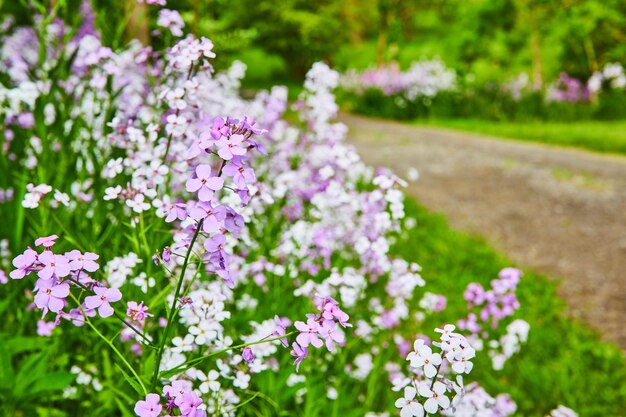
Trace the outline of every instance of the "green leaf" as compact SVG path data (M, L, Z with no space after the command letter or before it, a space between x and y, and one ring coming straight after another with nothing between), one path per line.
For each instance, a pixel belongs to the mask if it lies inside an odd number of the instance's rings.
M37 381L29 388L28 394L31 395L43 392L52 391L58 391L62 390L66 387L75 379L75 375L65 372L57 372L55 373L51 373L37 379Z
M131 386L140 396L143 396L143 390L137 381L132 377L120 366L116 363L115 365L120 372L121 372L124 377L124 378Z

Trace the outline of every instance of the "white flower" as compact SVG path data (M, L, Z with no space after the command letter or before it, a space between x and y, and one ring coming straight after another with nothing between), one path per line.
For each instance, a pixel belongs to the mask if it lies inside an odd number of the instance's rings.
M432 352L430 346L425 345L424 340L419 339L414 342L414 347L415 351L409 353L406 359L410 361L410 367L419 368L423 367L426 377L433 378L437 373L437 366L441 365L442 359L440 355Z
M233 382L233 386L243 389L247 389L249 385L249 382L251 378L248 374L242 371L237 371L236 376Z
M217 380L220 375L216 370L212 370L206 375L200 371L196 374L196 378L201 382L199 389L202 393L206 394L210 391L215 392L219 391L221 387L221 383Z
M134 212L138 213L142 213L142 212L150 209L150 204L149 204L144 201L146 197L142 194L138 194L131 200L126 200L126 204L133 209Z
M429 387L430 383L425 381L419 385L419 394L423 397L428 398L424 404L424 409L427 413L432 414L436 413L440 407L445 410L450 406L450 401L446 395L446 386L442 383L438 381L435 382L432 389Z
M455 372L460 374L463 373L470 373L473 367L473 363L469 360L475 357L475 351L472 347L467 347L458 352L455 357L455 361L452 363L452 367Z
M105 200L110 200L117 199L119 194L122 192L122 187L119 185L115 187L109 187L105 189L105 196L102 198Z
M456 333L453 333L456 327L455 326L451 324L446 324L443 329L439 329L439 328L435 329L435 332L442 333L441 338L442 341L447 341L451 339L452 338L462 336Z
M404 397L397 399L395 403L396 407L401 409L400 414L401 417L424 417L424 409L422 405L414 399L418 391L413 387L406 387L404 391Z

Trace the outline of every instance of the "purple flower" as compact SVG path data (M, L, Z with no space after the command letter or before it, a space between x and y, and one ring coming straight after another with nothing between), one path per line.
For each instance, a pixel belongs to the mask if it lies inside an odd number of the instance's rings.
M195 206L190 212L190 217L196 220L204 219L202 230L207 233L212 233L219 230L226 216L226 211L224 207L219 205L214 206L208 202L202 202Z
M232 233L234 237L239 238L241 234L241 231L245 225L243 216L237 213L236 211L229 207L226 207L226 217L224 222L224 226L228 232Z
M187 219L186 205L182 203L173 203L165 208L165 212L167 215L165 221L169 223L177 219L181 221Z
M225 259L228 255L223 249L226 242L226 238L223 234L219 233L204 241L204 246L207 252L213 256L218 256Z
M86 297L84 303L87 308L92 309L97 309L101 317L105 318L113 315L114 311L109 303L119 301L122 297L121 293L117 288L94 287L93 289L96 295Z
M35 305L44 311L44 316L48 310L57 313L61 311L65 304L65 298L70 294L70 288L68 284L64 283L55 285L54 281L50 280L44 280L40 279L37 283L37 289L38 291L34 298Z
M98 254L87 252L84 254L77 250L74 250L65 254L66 258L70 260L70 268L73 270L85 270L89 272L95 272L99 267L98 263L94 262L99 258Z
M287 318L282 318L275 314L274 320L276 324L276 328L272 335L279 337L286 335L286 327L290 326L292 322ZM279 340L284 347L288 347L288 338L284 337Z
M12 263L17 269L11 271L9 275L13 279L22 279L27 273L31 272L30 267L36 262L37 258L37 252L29 248L27 248L23 254L19 255L13 259Z
M321 347L325 343L318 337L318 333L320 328L319 324L313 319L309 318L306 324L301 321L296 321L294 325L301 333L297 336L296 340L299 345L306 348L310 344L317 348Z
M157 394L151 393L147 394L145 400L141 400L137 402L134 408L134 411L138 417L158 417L162 410L162 406L160 404L160 396Z
M186 189L190 192L198 192L198 197L200 201L211 201L215 191L222 189L224 182L222 178L216 176L212 176L212 171L209 165L205 164L201 164L196 167L195 172L195 177L190 178L186 183Z
M163 250L162 255L162 259L165 263L169 263L171 259L171 250L169 247L165 247Z
M320 328L319 333L325 340L326 347L330 351L334 351L334 342L341 344L345 342L345 338L343 333L339 330L337 328L336 322L329 320L325 320Z
M230 160L237 156L241 156L247 153L247 148L243 145L244 136L235 134L235 135L223 137L218 140L216 144L218 148L218 154L222 159L226 160Z
M179 405L180 410L182 416L187 417L205 417L207 413L203 410L198 408L202 403L202 401L195 392L191 391L183 395L182 400Z
M35 245L38 246L42 245L47 248L49 248L55 244L55 240L59 237L56 235L50 235L52 236L42 237L38 238L35 242Z
M132 319L139 322L143 323L147 316L151 316L153 314L147 313L148 307L144 305L143 301L139 304L133 301L129 301L127 304L127 310L126 314Z
M213 139L218 140L223 136L227 136L229 132L229 128L225 124L224 119L220 117L216 117L213 123L213 125L211 131L211 135Z
M242 189L246 189L248 184L256 182L256 177L253 170L249 167L245 165L240 157L234 157L229 163L225 165L223 171L224 175L228 176L233 177L233 181L237 188Z
M56 327L57 326L55 322L47 322L43 320L39 320L37 323L37 333L38 335L43 337L47 337L51 336L52 332Z
M292 348L291 355L296 357L296 361L295 359L294 363L296 366L296 371L298 372L300 364L307 356L308 355L308 351L307 347L302 347L296 342L292 343Z
M250 363L254 361L255 357L253 352L251 348L249 347L245 347L242 351L242 356L244 361L248 363Z
M43 264L43 268L38 273L39 278L47 280L52 278L55 275L60 278L69 275L71 271L71 268L68 259L61 255L54 254L50 251L45 251L38 256L38 260Z
M191 132L186 132L187 137L194 139L193 140L192 144L189 148L187 154L187 159L192 159L196 157L202 153L207 151L211 146L213 142L210 140L211 135L207 132L203 132L198 136Z
M168 398L174 398L174 403L178 406L182 401L184 395L192 389L191 382L182 380L178 380L176 381L172 381L171 385L166 385L163 390L164 395Z

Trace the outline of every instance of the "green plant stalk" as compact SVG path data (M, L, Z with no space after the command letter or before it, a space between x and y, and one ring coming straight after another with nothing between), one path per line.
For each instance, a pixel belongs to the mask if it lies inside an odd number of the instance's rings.
M127 326L144 340L145 344L151 348L155 349L156 347L151 341L149 337L139 330L118 313L115 309L114 312L114 316ZM86 291L91 291L90 289L78 281L71 278L67 279L72 282L81 288Z
M117 356L128 369L138 382L140 385L145 395L149 394L142 380L130 363L126 359L122 353L114 346L112 342L105 337L91 322L85 313L80 302L74 295L70 293L70 295L74 300L77 304L81 310L85 319L85 323L102 339Z
M167 324L160 342L157 355L154 373L152 379L151 388L154 389L160 372L160 365L165 345L177 311L177 304L185 274L189 261L193 246L195 244L203 223L203 218L198 223L193 237L189 245L181 271L167 321Z
M239 349L263 343L266 343L282 339L297 333L297 331L293 331L281 336L269 339L265 338L257 341L248 343L244 343L226 348L216 351L204 356L187 361L180 365L174 368L164 371L164 373L180 372L184 371L188 369L192 366L194 366L213 356L235 349Z

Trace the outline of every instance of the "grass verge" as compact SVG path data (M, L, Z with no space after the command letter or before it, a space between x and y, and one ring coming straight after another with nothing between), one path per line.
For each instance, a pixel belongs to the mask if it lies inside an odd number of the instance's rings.
M518 289L518 295L521 305L518 316L531 324L529 340L519 353L509 360L502 371L493 371L488 362L478 362L468 380L476 379L493 395L502 392L509 392L518 405L518 415L542 416L560 403L574 409L582 416L624 416L623 406L626 402L626 363L623 352L615 345L599 341L598 335L584 325L566 318L566 305L556 294L557 284L540 275L526 270ZM448 226L443 216L431 213L412 200L407 199L407 216L416 218L416 224L394 248L394 252L408 260L417 262L424 266L423 276L430 290L448 295L448 307L446 313L452 322L466 312L462 293L468 282L479 282L486 286L501 268L512 265L510 261L499 255L481 239L454 231Z
M443 120L419 120L417 124L434 126L466 131L503 138L545 143L553 145L577 147L600 152L626 154L626 121L590 121L568 122L542 122L538 121L522 122L500 122L475 119L445 119Z

